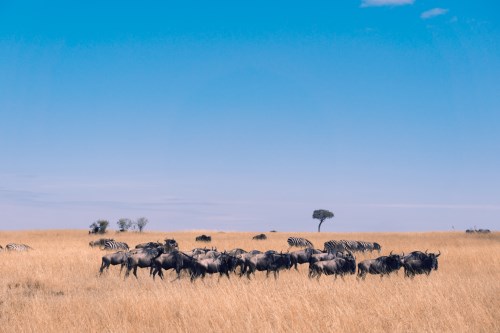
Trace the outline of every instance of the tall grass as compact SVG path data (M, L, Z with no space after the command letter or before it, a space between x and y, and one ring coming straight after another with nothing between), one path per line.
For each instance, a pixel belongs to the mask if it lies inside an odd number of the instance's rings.
M429 277L419 276L412 280L403 278L403 272L381 280L378 276L367 276L366 281L357 281L353 275L343 280L324 275L319 281L307 279L307 264L300 267L299 271L283 271L277 280L258 271L254 280L232 276L230 280L213 276L191 283L188 278L171 283L175 273L166 273L167 279L153 281L146 270L138 270L139 280L131 275L126 281L119 273L119 267L111 267L108 273L97 276L103 251L89 247L88 242L99 237L86 235L85 231L54 231L0 232L0 245L5 246L9 241L30 244L36 250L26 253L0 253L0 332L115 332L119 331L206 332L288 332L292 331L319 332L347 331L354 332L500 332L500 234L480 235L467 235L463 233L354 233L347 234L327 233L268 233L267 241L251 241L252 233L210 233L213 240L209 246L216 246L219 250L236 248L287 251L286 237L293 235L309 238L318 248L329 239L344 239L376 241L382 245L382 253L422 250L441 251L438 271L433 271ZM134 245L141 242L161 240L167 237L176 238L182 251L201 246L193 239L202 232L141 233L109 234L116 239ZM376 257L376 253L357 256L357 260Z

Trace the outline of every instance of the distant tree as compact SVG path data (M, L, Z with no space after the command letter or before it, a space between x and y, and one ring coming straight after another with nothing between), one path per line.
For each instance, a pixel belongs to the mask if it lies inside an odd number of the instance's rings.
M144 217L139 217L135 222L135 227L139 230L137 231L142 232L144 228L149 222L149 220L148 219Z
M313 213L312 218L320 220L318 227L318 232L320 232L320 229L323 222L327 219L334 217L334 214L328 210L320 209L319 210L315 210Z
M117 221L118 228L119 226L119 231L124 232L128 230L132 227L132 223L131 219L126 218L122 218Z
M105 220L99 220L95 222L94 222L89 226L91 229L91 233L97 233L102 234L106 233L108 225L109 225L109 221Z

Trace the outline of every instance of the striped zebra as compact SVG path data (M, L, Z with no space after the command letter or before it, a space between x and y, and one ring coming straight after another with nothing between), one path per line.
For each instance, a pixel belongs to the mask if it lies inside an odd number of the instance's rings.
M127 243L123 242L118 242L113 240L109 240L103 243L105 244L100 248L103 250L124 250L128 251L129 249L129 247Z
M22 252L32 250L34 249L25 244L10 243L6 245L5 249L8 251L15 251Z
M342 240L341 241L343 245L344 245L345 249L351 252L353 252L362 251L360 245L358 241Z
M332 252L345 251L347 250L351 252L363 252L376 250L380 253L381 247L378 243L374 243L362 241L343 240L335 241L337 240L332 240L324 243L324 251L328 252Z
M289 249L292 247L301 247L314 248L313 244L308 240L304 238L296 237L289 237L287 240L288 245L290 246Z
M325 252L334 253L343 251L347 250L347 249L343 241L331 240L324 243L324 250Z

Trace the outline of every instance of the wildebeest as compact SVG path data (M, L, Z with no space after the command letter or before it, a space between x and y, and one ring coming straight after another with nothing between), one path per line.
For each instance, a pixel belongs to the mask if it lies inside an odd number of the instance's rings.
M365 278L367 273L372 274L380 274L382 279L383 275L388 275L392 272L397 271L401 268L402 264L402 256L397 254L392 254L392 250L389 256L384 256L374 259L364 260L358 264L358 274L357 278Z
M105 242L108 241L114 241L114 239L110 238L103 238L89 242L89 246L92 247L99 247L104 246Z
M165 242L164 246L165 250L165 252L169 252L175 250L179 248L179 246L176 240L175 239L171 239L167 238L163 241Z
M280 270L285 268L289 269L291 266L290 254L288 253L284 254L273 251L267 251L266 253L248 254L245 259L244 267L241 274L246 273L249 280L251 274L255 274L255 271L267 271L266 277L268 277L270 272L273 271L276 279L279 271Z
M266 240L267 238L268 237L264 234L260 234L253 236L252 239L255 240Z
M207 235L203 235L205 234L198 236L195 238L195 241L200 242L211 242L212 239L211 236Z
M437 254L418 251L415 251L403 257L403 265L405 273L405 277L409 277L413 278L417 274L424 274L429 275L432 270L438 270L438 258L441 254L441 251Z
M112 265L121 265L120 270L120 276L123 269L123 268L127 263L128 252L123 251L119 251L119 252L108 254L102 257L102 263L99 271L101 276L104 270L105 269L109 270L109 266Z
M314 263L309 266L309 277L311 278L315 275L319 279L322 274L329 275L335 275L335 280L339 274L342 279L344 275L349 274L355 274L356 267L355 257L349 252L340 257L330 260L323 261L319 261Z
M217 257L211 258L207 258L199 260L194 261L193 266L193 270L191 276L191 282L195 279L200 276L204 278L206 274L210 274L219 273L219 279L221 275L226 275L229 280L229 272L232 271L235 264L235 258L231 256L226 253L220 253Z
M471 234L469 233L491 233L491 230L487 229L468 229L464 232Z
M321 261L331 260L336 258L340 256L341 257L343 252L337 251L339 252L329 252L325 253L323 252L312 254L310 256L309 260L309 264L312 264L316 262Z
M316 249L310 248L306 248L306 249L295 251L290 253L291 263L295 270L298 270L298 264L308 263L310 259L312 254L318 254L322 253L321 251Z
M142 248L136 249L130 252L127 258L127 270L125 274L125 278L129 275L131 270L133 270L133 275L137 278L137 267L144 268L148 268L148 267L152 269L153 261L158 257L164 252L164 246L160 246L156 248Z
M163 274L162 270L176 269L175 270L177 274L177 279L179 279L181 270L183 267L183 260L182 256L184 255L189 256L181 253L177 249L167 253L162 254L153 260L153 266L154 268L152 274L154 280L157 273L163 280Z
M154 247L163 246L163 244L159 242L148 242L144 243L141 243L135 246L135 248L141 248L150 247Z

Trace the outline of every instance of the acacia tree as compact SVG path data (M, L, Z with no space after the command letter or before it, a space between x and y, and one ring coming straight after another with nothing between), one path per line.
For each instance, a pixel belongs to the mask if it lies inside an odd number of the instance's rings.
M138 232L142 232L144 228L149 222L149 220L148 219L144 217L139 217L135 222L135 227L140 231Z
M92 230L93 233L97 233L102 234L106 233L106 230L109 224L109 221L101 219L93 223L89 226Z
M313 219L317 219L320 220L318 227L318 232L320 232L320 228L323 222L327 219L334 217L334 214L328 210L320 209L314 211L312 217Z
M130 219L126 218L122 218L118 220L117 223L120 232L124 232L128 230L132 226L132 222Z

